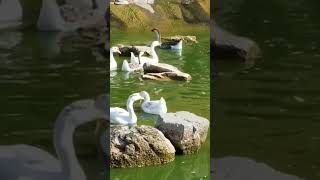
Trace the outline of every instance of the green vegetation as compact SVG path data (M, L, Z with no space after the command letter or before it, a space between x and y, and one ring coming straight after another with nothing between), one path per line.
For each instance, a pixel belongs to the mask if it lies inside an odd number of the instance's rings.
M210 0L202 0L191 3L188 5L184 5L180 3L180 0L170 0L166 1L155 1L155 4L153 6L155 13L153 14L142 8L138 6L134 5L125 5L121 6L117 5L111 5L111 28L114 28L129 31L148 31L152 28L156 27L164 31L187 31L207 28L210 18Z

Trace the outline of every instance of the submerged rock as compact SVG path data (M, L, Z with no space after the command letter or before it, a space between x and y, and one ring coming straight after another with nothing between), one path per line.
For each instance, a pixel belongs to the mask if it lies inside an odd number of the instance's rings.
M183 40L183 42L187 44L191 44L198 43L196 36L187 36L175 35L177 36L165 37L160 38L165 41L178 41Z
M144 79L159 80L175 80L188 81L192 79L190 75L186 73L181 72L180 70L173 66L168 64L163 63L153 64L151 64L147 63L143 65L143 69L145 74L141 77Z
M110 159L111 161L110 166L114 168L139 167L161 164L167 163L173 161L175 158L175 150L173 146L169 140L164 136L162 132L157 129L153 127L147 126L141 125L143 126L136 126L132 127L124 126L117 126L111 127L110 140L110 145L111 147L110 152L111 156Z
M258 45L252 40L244 37L238 36L235 35L221 28L216 24L214 23L212 30L213 32L212 43L214 47L213 46L214 51L213 56L214 56L219 59L229 59L236 58L246 60L251 60L256 59L261 57L261 51Z
M179 111L181 112L161 114L158 119L155 126L158 129L169 139L176 149L177 152L184 154L189 154L197 152L200 148L202 143L204 143L206 139L209 126L209 120L189 112L183 111Z

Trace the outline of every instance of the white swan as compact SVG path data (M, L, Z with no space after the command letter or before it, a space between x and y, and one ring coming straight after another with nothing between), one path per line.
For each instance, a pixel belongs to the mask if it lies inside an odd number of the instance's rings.
M164 42L161 42L161 35L159 30L155 28L155 29L150 30L154 32L155 32L157 37L157 41L159 41L161 43L160 48L163 49L167 49L182 50L183 46L183 41L182 39L178 40L168 40Z
M0 0L0 29L3 29L17 26L21 24L22 17L23 15L23 11L19 0Z
M64 108L62 112L59 115L54 126L54 135L53 140L58 159L47 152L34 146L20 144L16 145L10 145L0 146L0 165L1 169L0 178L2 180L15 180L19 179L32 180L86 180L85 174L76 156L76 155L73 143L73 135L76 128L82 124L95 120L102 119L107 122L107 114L104 108L97 107L95 101L91 100L81 100L83 101L78 101Z
M151 45L151 57L149 57L141 56L145 53L144 52L140 52L139 55L140 65L143 66L143 64L147 63L151 63L156 64L159 62L159 59L157 54L155 50L155 47L160 45L160 42L158 41L153 41Z
M145 91L141 91L140 94L144 99L144 100L141 106L142 110L147 113L152 114L158 114L158 115L162 113L167 113L167 109L166 102L162 96L160 99L161 100L150 101L150 97L148 93Z
M115 47L111 47L110 50L110 71L113 71L117 69L117 63L115 59L113 54L116 53L122 54L121 53L118 47L114 46Z
M178 40L178 43L174 45L169 46L171 47L171 49L176 50L182 50L182 46L183 42L181 39L179 42ZM161 47L161 46L160 45L160 47Z
M128 63L128 61L126 60L124 60L122 66L122 71L129 72L139 71L143 69L142 68L139 63Z
M139 93L135 93L131 95L130 95L127 101L127 110L117 107L111 107L110 110L110 120L111 124L120 124L125 125L136 124L137 122L137 117L134 111L133 106L133 105L135 101L143 99L143 97L141 97Z

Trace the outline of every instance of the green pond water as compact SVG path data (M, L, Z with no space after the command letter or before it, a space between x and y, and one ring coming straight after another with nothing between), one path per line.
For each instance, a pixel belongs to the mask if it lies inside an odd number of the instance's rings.
M242 156L266 163L277 170L304 178L313 180L320 179L320 160L318 156L320 145L320 115L319 111L320 97L319 71L320 61L320 46L319 1L314 0L302 1L259 1L249 0L247 1L239 1L215 2L216 12L215 18L219 24L237 34L248 36L259 44L263 52L263 58L253 66L237 61L217 61L216 68L219 74L214 82L216 100L214 106L215 118L217 122L214 132L214 157L233 156Z
M149 92L151 99L159 99L163 96L167 102L168 112L185 111L189 111L203 117L210 119L210 80L209 76L210 70L210 43L208 30L201 32L189 32L185 34L197 36L199 43L197 44L184 46L180 56L178 52L169 50L156 49L159 57L159 61L163 63L167 63L175 66L184 72L189 73L193 79L189 82L181 82L177 81L163 82L140 79L141 74L128 74L120 71L123 59L129 59L130 57L126 58L115 56L118 64L118 71L111 73L110 82L110 99L112 107L120 107L125 108L127 99L130 94L144 90ZM116 169L118 168L111 169L111 180L121 180L132 179L147 180L152 179L156 180L195 179L209 179L210 167L210 139L208 134L207 141L203 144L199 153L191 155L177 155L174 161L164 165L136 168ZM151 42L155 37L154 33L150 32L136 33L129 33L125 32L111 31L110 39L112 44L141 44ZM140 105L137 101L135 104L135 111L138 117L138 124L144 124L154 126L157 116L149 115L141 112ZM169 34L163 34L164 37Z
M26 15L24 18L24 28L16 31L0 31L0 86L1 88L0 99L1 108L0 113L0 145L21 144L26 144L38 147L55 155L52 143L52 131L55 120L61 110L69 104L77 100L92 98L106 92L107 61L93 55L96 51L87 40L81 38L76 34L67 34L36 32L34 25L39 12L39 0L29 4L24 1L22 1ZM75 148L81 164L89 180L98 180L105 179L105 169L103 165L103 158L97 147L96 138L94 135L95 123L84 125L77 130L75 136Z

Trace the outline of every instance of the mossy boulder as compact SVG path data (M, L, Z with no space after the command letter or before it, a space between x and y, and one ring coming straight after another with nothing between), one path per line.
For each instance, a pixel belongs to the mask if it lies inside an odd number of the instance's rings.
M209 120L189 112L184 111L180 111L180 112L160 114L155 126L158 129L170 140L176 149L178 153L186 154L190 154L195 153L199 150L201 146L206 140L209 127Z
M142 167L145 166L157 165L167 163L173 161L175 158L175 150L173 146L169 140L164 136L162 132L155 128L150 126L140 125L142 126L135 126L131 127L125 126L115 126L111 127L110 140L110 161L111 159L110 166L113 168Z

